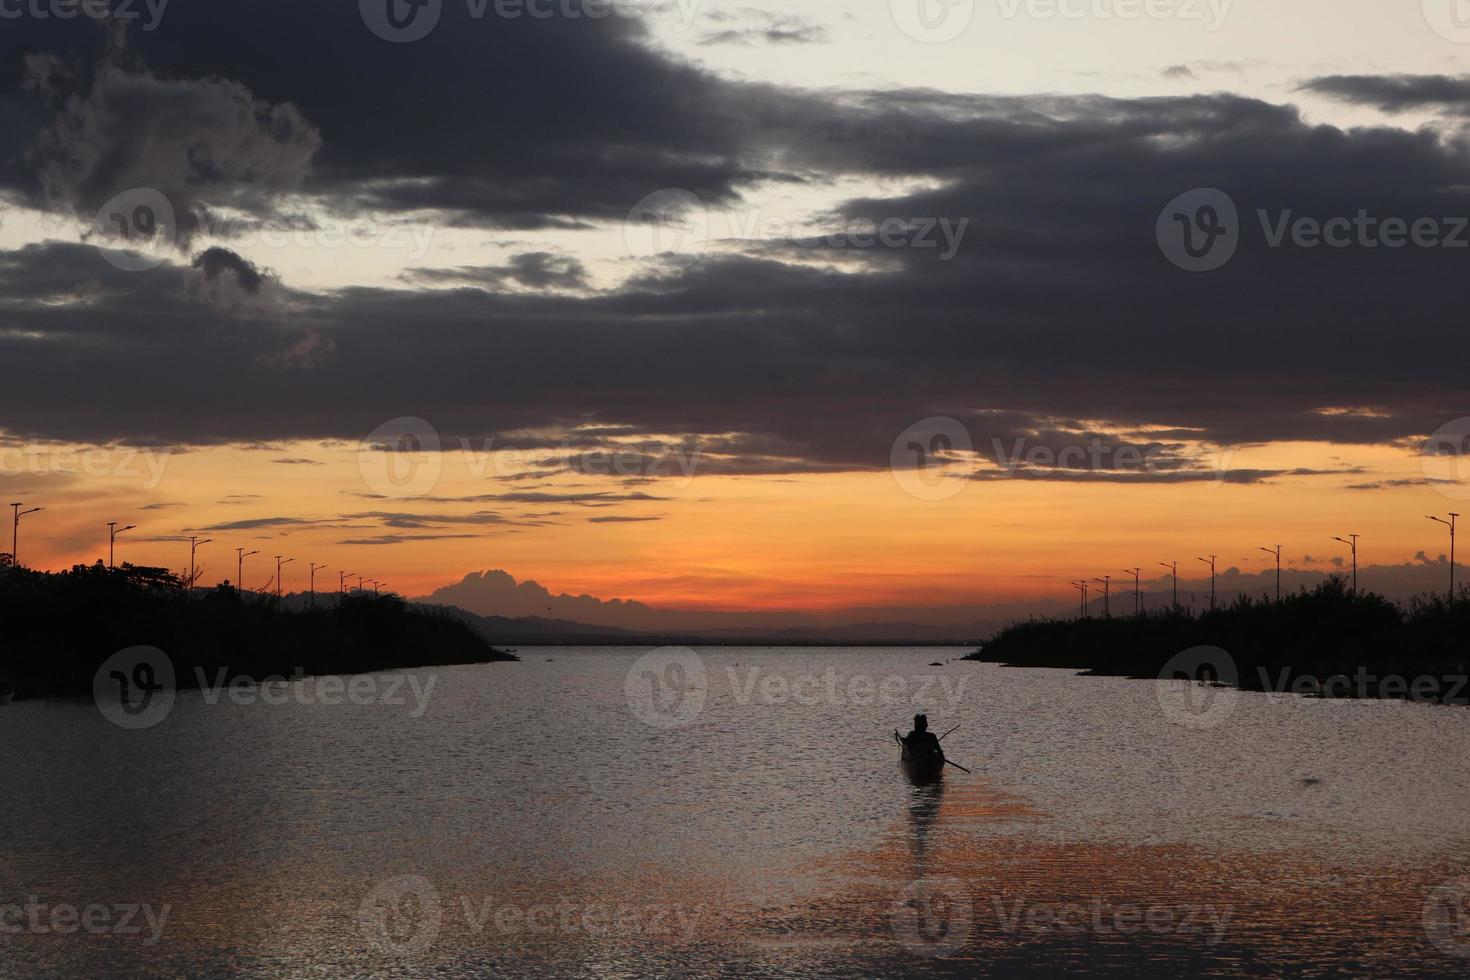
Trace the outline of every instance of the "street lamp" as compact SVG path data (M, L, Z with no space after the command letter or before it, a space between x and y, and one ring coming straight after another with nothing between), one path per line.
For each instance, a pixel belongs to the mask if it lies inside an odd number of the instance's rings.
M1104 608L1105 618L1110 618L1110 576L1105 576L1101 578L1096 578L1092 581L1100 582L1105 585L1104 596Z
M1277 545L1274 549L1261 546L1258 549L1275 555L1276 563L1276 600L1278 604L1281 600L1281 546Z
M11 558L13 567L19 568L18 555L18 525L20 517L43 510L43 507L36 507L23 511L19 510L24 504L18 503L12 503L13 513L13 534Z
M1178 612L1178 583L1177 560L1170 562L1159 562L1160 565L1171 568L1173 575L1173 608L1176 613Z
M276 596L279 604L282 594L282 582L281 569L284 564L294 561L294 558L286 558L279 555L275 556L277 564L276 569Z
M1455 543L1456 523L1459 513L1449 513L1450 520L1446 521L1440 517L1429 516L1428 519L1447 525L1450 529L1450 581L1449 600L1452 605L1455 600Z
M310 578L309 582L310 598L310 608L314 608L314 579L315 571L326 566L323 564L318 564L314 562L310 564Z
M197 547L204 544L211 543L212 539L206 539L200 540L195 537L191 536L190 540L191 544L190 569L187 593L191 598L196 576L196 565L195 558Z
M258 550L245 551L243 548L237 548L237 575L236 584L237 592L243 593L243 558L259 554Z
M1211 611L1214 611L1216 602L1215 582L1216 574L1216 561L1218 556L1213 555L1208 558L1200 558L1196 559L1208 564L1211 568L1211 583L1210 606Z
M1349 534L1351 540L1341 537L1334 536L1333 540L1349 545L1351 547L1352 559L1353 592L1356 596L1358 589L1357 560L1357 544L1360 534Z
M131 525L119 528L117 526L118 522L108 522L109 532L109 559L108 566L110 571L115 568L114 560L115 542L116 535L133 529L137 526Z
M1079 618L1086 618L1087 612L1087 595L1088 587L1086 581L1077 581L1070 584L1079 591L1080 599L1080 611Z
M1134 576L1135 580L1135 617L1141 615L1141 593L1140 582L1141 568L1124 569L1125 574L1130 574Z
M348 571L339 571L339 596L345 597L345 578L355 573Z

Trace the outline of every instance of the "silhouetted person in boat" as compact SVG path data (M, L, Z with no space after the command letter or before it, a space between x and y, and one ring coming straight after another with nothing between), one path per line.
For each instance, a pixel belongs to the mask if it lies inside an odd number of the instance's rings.
M938 752L942 757L942 750L938 737L928 730L927 715L920 714L915 716L913 722L914 728L903 740L911 753L922 754L929 752Z

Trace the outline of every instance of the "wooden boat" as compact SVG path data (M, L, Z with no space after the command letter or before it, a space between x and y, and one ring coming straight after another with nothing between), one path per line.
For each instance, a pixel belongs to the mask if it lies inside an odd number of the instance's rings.
M946 766L942 750L931 749L911 752L906 742L895 732L895 738L901 746L901 764L906 775L913 782L931 782L942 778Z

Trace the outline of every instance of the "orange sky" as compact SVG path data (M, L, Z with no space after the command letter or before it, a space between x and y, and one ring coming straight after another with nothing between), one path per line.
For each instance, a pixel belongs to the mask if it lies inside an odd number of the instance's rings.
M1138 485L1002 480L963 482L957 495L939 500L916 499L888 471L770 478L709 475L627 483L604 476L563 476L533 481L508 478L529 467L449 451L423 499L382 498L380 470L352 444L203 449L150 456L123 450L12 446L0 462L10 499L47 509L23 519L20 548L24 564L57 569L105 556L107 520L139 525L119 539L119 560L185 569L190 533L214 540L199 550L205 583L234 578L236 547L262 552L246 564L245 584L260 588L274 571L273 554L295 557L285 577L286 590L305 590L309 561L327 565L317 587L335 587L339 569L361 573L407 595L424 594L476 570L500 568L559 592L634 599L659 607L818 610L873 605L945 606L1071 594L1067 581L1143 565L1146 579L1167 573L1156 562L1178 558L1182 577L1197 578L1207 571L1195 556L1218 554L1221 567L1257 571L1273 563L1257 546L1283 544L1288 568L1347 553L1331 536L1360 532L1362 564L1406 562L1421 548L1432 556L1447 550L1446 537L1423 516L1454 510L1457 500L1425 485L1373 490L1348 490L1352 484L1424 477L1420 457L1404 448L1284 444L1234 451L1225 463L1229 468L1355 470L1331 475L1277 478L1268 484L1201 483ZM600 493L651 496L597 507L571 501L462 501L454 498L529 492L557 495ZM433 526L395 529L383 515L407 514ZM281 518L297 523L212 530L227 525ZM386 537L402 539L390 544L345 543Z

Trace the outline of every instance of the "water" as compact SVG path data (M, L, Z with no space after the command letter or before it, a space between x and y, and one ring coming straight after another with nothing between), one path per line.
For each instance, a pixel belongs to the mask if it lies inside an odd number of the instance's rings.
M1241 694L1218 725L1193 729L1162 708L1155 684L958 662L959 651L714 648L677 662L645 662L627 679L644 650L523 649L524 663L416 672L423 705L403 686L401 703L238 704L185 691L155 728L125 732L88 703L19 703L0 709L5 785L0 797L0 976L333 977L880 975L1467 975L1470 938L1463 916L1424 924L1425 910L1458 912L1470 890L1434 890L1470 871L1470 711L1386 702L1327 702ZM891 731L925 710L959 763L940 787L912 787L899 772ZM49 923L72 924L92 905L92 929L56 934ZM116 929L129 906L138 934Z

